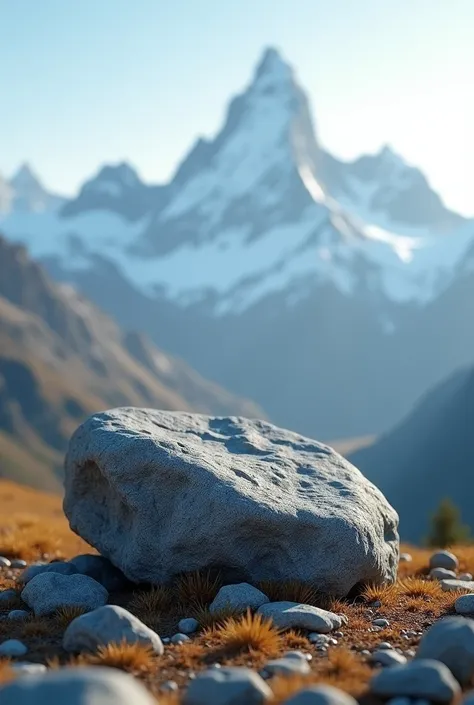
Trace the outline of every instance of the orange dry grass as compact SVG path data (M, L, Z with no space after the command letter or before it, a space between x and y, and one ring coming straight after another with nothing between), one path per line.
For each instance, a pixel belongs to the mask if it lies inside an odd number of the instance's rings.
M398 596L397 585L366 585L363 591L362 595L367 602L372 602L379 601L384 605L392 605Z
M278 677L269 682L274 694L271 705L279 705L285 702L288 698L309 685L324 684L332 685L355 696L360 695L365 689L372 675L372 669L359 657L346 649L339 649L329 651L328 658L319 662L316 670L307 676L283 677Z
M94 654L81 654L79 659L82 664L105 666L121 669L133 673L147 672L154 669L157 664L157 658L153 652L148 646L138 643L131 644L123 642L99 646L97 650Z
M0 516L2 520L0 528L0 555L28 560L38 559L47 553L50 558L59 557L68 557L90 551L90 547L70 530L63 514L61 497L26 488L4 480L0 480Z
M24 637L45 637L50 635L54 630L55 626L51 621L46 618L34 617L34 616L24 620L21 624L21 632Z
M208 570L203 570L182 574L175 580L174 591L178 602L185 605L196 604L200 606L204 606L209 604L213 601L222 585L220 576Z
M249 610L245 615L238 618L232 617L225 620L223 624L209 628L204 632L203 637L214 640L221 647L231 652L252 651L268 656L274 656L279 652L282 643L281 634L271 621L264 619L260 614L252 614Z
M442 589L440 584L438 581L428 580L421 578L413 577L409 577L397 583L397 594L412 598L437 599L444 598L446 594Z
M200 630L205 630L218 625L222 626L228 618L237 617L239 614L230 608L224 609L211 613L207 607L203 607L195 606L195 608L191 610L190 614L198 621Z
M8 659L0 659L0 684L4 684L16 678L16 674L11 667L11 661Z

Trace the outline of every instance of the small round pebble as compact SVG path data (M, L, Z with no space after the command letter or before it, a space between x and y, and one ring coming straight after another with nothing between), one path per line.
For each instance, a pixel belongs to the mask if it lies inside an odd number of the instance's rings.
M344 635L344 633L340 631L334 633L334 637L338 638L342 638Z
M0 556L0 568L10 568L11 566L11 561L7 558L3 556Z
M351 696L335 687L327 685L319 685L313 686L309 685L298 691L291 698L284 700L284 705L357 705L357 701Z
M456 575L455 571L450 570L443 568L437 567L439 568L434 568L430 571L429 576L431 579L440 581L446 579L456 579Z
M289 651L284 654L283 653L283 658L292 658L301 660L305 661L309 661L308 662L312 660L312 656L310 653L306 653L298 650L293 650L295 651Z
M385 628L389 626L390 624L389 620L382 618L378 618L380 619L376 619L372 622L373 626L378 627Z
M199 624L197 620L193 618L185 618L180 620L178 624L178 629L180 633L188 635L196 632L199 628Z
M308 635L308 640L312 643L319 645L327 645L329 641L329 637L323 634L315 633L317 632L313 632Z
M181 633L177 633L171 637L171 643L176 645L179 644L190 641L190 637L185 634Z
M468 573L463 573L458 576L458 578L459 580L464 581L472 581L473 579L473 578L472 574Z
M412 558L411 554L407 553L401 553L399 558L399 562L412 562Z
M9 657L22 656L26 654L28 650L26 646L20 641L16 639L9 639L0 644L0 655Z
M388 642L381 642L378 646L377 648L379 649L386 650L390 650L393 648L391 644Z
M16 620L20 620L28 618L31 615L28 611L20 609L16 609L9 612L7 616L8 619Z
M306 659L290 658L283 657L269 661L264 667L264 671L271 676L276 675L290 676L295 675L304 675L310 672L310 667Z
M13 589L6 589L8 590L0 591L0 604L12 601L14 599L17 597L17 592Z
M166 692L176 692L180 689L178 685L175 681L169 680L167 681L166 681L161 685L160 690L165 693Z
M11 562L11 568L16 569L22 569L27 567L27 563L25 560L21 559L13 559Z
M363 656L371 656L371 652L369 650L365 649L364 649L359 653Z
M165 644L169 644L171 640L170 637L163 637L162 639L162 643Z
M380 600L376 600L370 603L372 607L376 608L380 608L382 605L381 601Z
M443 550L433 553L430 558L429 565L430 569L437 568L443 568L455 571L458 567L458 559L453 553Z
M393 650L385 649L380 649L371 654L371 661L379 664L385 667L388 667L401 664L405 664L407 660L406 657L400 654Z
M407 657L411 658L415 657L416 653L415 650L411 649L410 649L406 651L405 654Z

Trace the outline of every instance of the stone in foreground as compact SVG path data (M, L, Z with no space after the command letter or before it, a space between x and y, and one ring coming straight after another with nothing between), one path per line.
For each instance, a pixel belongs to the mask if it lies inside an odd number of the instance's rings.
M245 703L245 705L259 705L271 699L273 693L263 679L251 669L235 667L228 667L224 668L212 668L199 674L190 684L183 700L183 705L237 705L237 703Z
M267 619L271 619L277 628L284 629L302 629L323 634L340 628L342 624L341 617L331 612L309 605L291 602L283 601L264 604L256 612Z
M310 671L310 667L308 661L305 659L284 657L270 660L264 667L264 671L270 676L280 675L284 676L301 675L307 675Z
M93 651L102 645L124 642L128 644L139 643L149 647L157 654L163 654L164 649L160 636L123 607L114 605L106 605L93 611L78 617L69 624L63 636L63 648L70 652Z
M209 611L213 614L226 610L230 610L236 612L244 612L248 609L254 610L258 608L262 605L269 602L269 598L262 592L248 583L238 583L240 584L227 585L222 587L209 607Z
M429 576L431 579L440 581L446 579L452 579L456 580L456 574L454 571L448 570L444 568L434 568L430 570Z
M284 705L357 705L357 701L351 696L343 691L329 685L320 685L318 686L311 686L304 688L288 699L284 701Z
M21 598L33 611L36 616L48 615L61 607L78 607L88 610L93 610L106 604L109 595L106 589L90 577L76 573L72 575L64 575L52 572L42 573L31 579L21 593Z
M135 582L166 583L177 574L202 568L219 567L226 582L247 582L254 584L264 580L295 580L316 583L321 591L344 597L355 584L394 582L397 573L399 547L397 514L382 495L355 467L327 446L265 422L240 418L217 418L193 414L129 408L120 408L92 416L76 431L69 445L66 461L64 510L73 529Z
M63 668L59 670L51 670L43 674L31 674L0 687L0 701L2 705L132 705L156 705L156 701L135 678L116 669L99 667L84 667L82 668Z
M373 677L370 684L370 689L373 694L383 698L391 698L401 696L417 699L419 698L441 703L450 703L453 698L460 693L460 686L450 671L444 664L434 660L421 659L410 662L405 665L398 665L384 669Z
M462 686L470 683L474 675L474 621L458 616L443 618L431 626L421 639L417 650L416 659L434 659L445 664Z
M48 564L34 564L25 569L19 577L18 582L25 585L29 583L33 578L42 573L49 572L59 573L63 575L71 575L78 572L76 567L70 563L63 561L56 561Z
M26 646L20 641L16 639L9 639L0 643L0 656L11 657L15 657L22 656L26 654L28 650Z

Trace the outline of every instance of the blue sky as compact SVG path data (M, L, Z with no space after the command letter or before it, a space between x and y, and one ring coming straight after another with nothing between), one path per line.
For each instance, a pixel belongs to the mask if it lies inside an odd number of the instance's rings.
M198 135L212 135L221 124L228 99L246 85L265 46L276 45L296 68L301 83L309 93L321 141L340 157L351 158L389 143L409 161L421 166L450 205L474 215L472 176L474 161L474 92L472 87L474 0L271 0L7 0L0 0L0 81L1 93L0 172L8 176L25 159L37 169L48 187L70 194L104 162L131 161L146 180L161 181L168 178Z

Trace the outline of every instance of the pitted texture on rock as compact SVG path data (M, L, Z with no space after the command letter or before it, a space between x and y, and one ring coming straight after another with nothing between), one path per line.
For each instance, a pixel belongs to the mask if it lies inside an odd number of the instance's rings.
M227 582L274 580L315 581L320 590L340 597L361 581L377 583L395 580L398 562L398 516L381 493L358 470L329 447L267 423L240 418L217 418L185 413L123 408L94 415L75 432L67 453L64 508L72 528L136 582L164 583L179 573L209 567L219 567Z
M64 575L52 572L44 572L31 579L21 593L21 598L33 611L35 615L40 616L52 613L61 607L76 606L88 610L93 610L104 605L108 599L108 593L105 588L90 577L77 573L70 575Z

